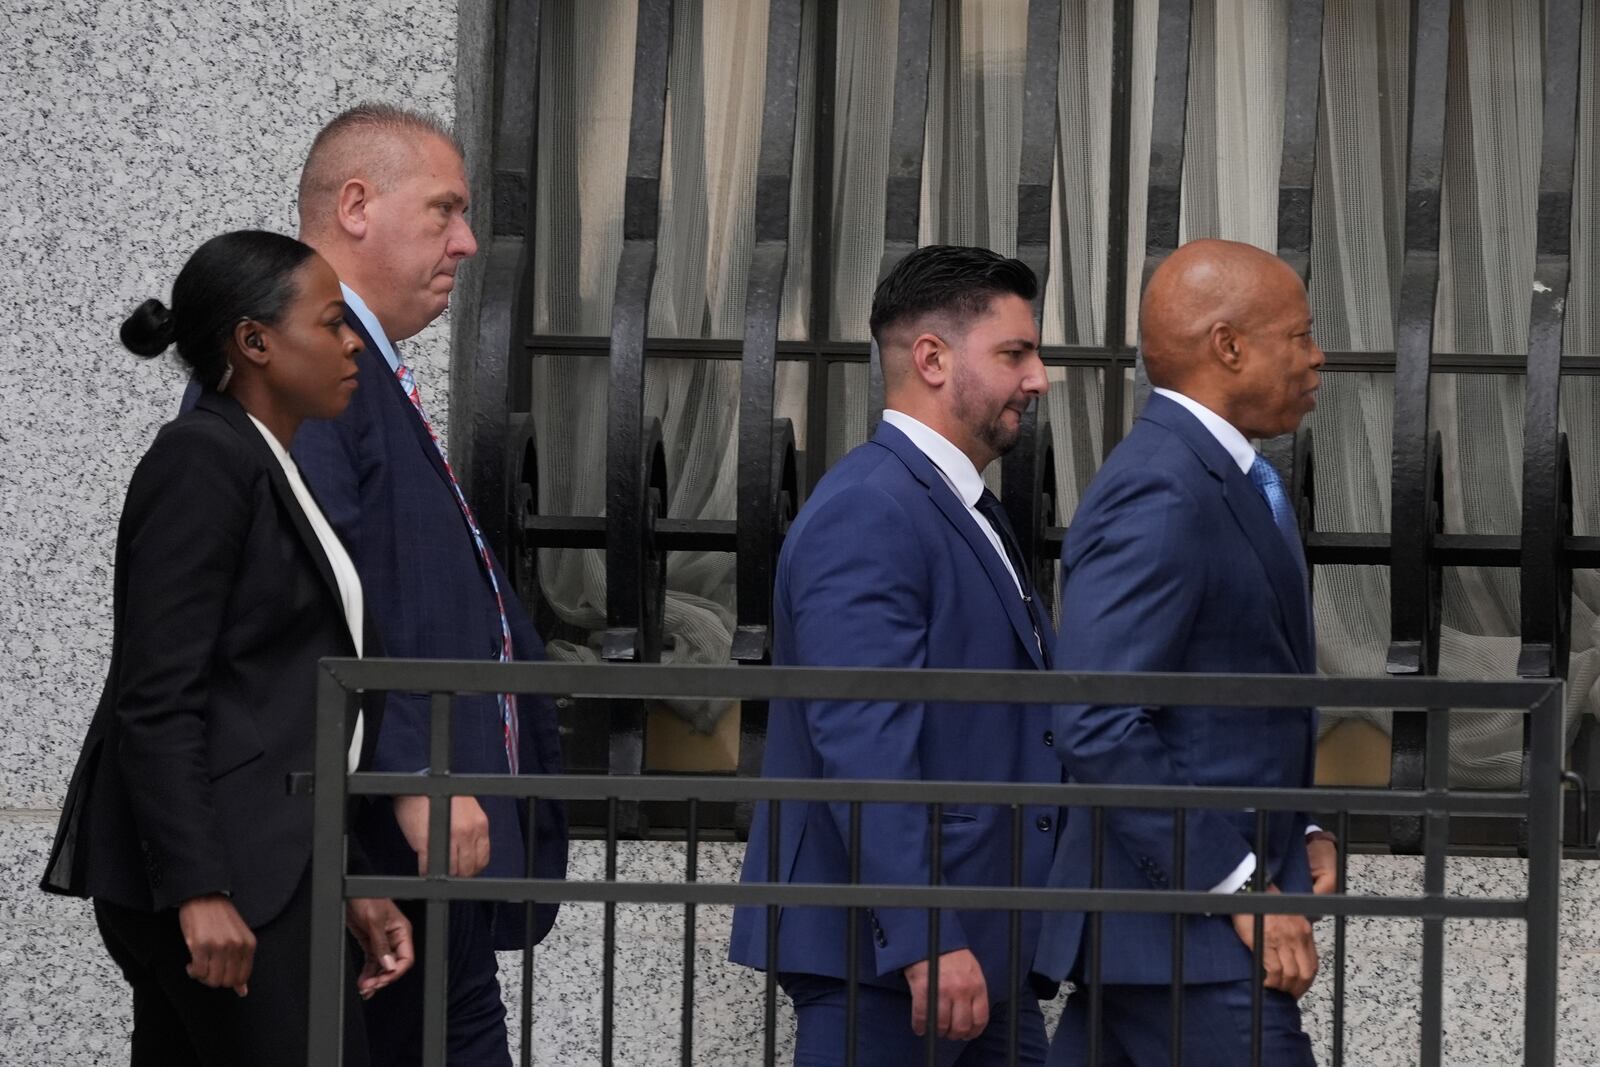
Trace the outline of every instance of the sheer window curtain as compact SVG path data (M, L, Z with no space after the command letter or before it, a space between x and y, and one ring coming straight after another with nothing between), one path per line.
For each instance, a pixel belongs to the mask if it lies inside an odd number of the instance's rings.
M677 3L669 70L656 276L651 297L649 336L661 338L736 338L742 335L764 91L767 6L732 0ZM608 336L619 254L637 10L634 3L552 6L543 42L533 330L537 333ZM645 416L660 418L668 470L668 515L679 518L732 519L735 511L739 365L736 360L653 360L645 376ZM602 357L549 355L535 357L532 398L540 460L539 509L546 514L603 515L608 369ZM733 556L724 553L674 552L668 558L664 660L718 664L728 659L734 622ZM569 660L597 659L593 638L605 625L605 560L603 551L551 549L540 552L541 592L568 632L549 643L552 657ZM791 197L790 257L782 328L787 336L802 335L808 301L810 184L797 182ZM781 415L804 409L804 369L783 368ZM729 706L683 701L672 706L699 729L709 730ZM806 23L800 64L802 101L810 101L815 65L814 17ZM803 104L798 119L796 170L810 174L811 110Z
M1437 347L1441 350L1525 352L1537 189L1541 92L1541 8L1537 0L1458 0L1453 15ZM763 86L766 4L679 0L674 42L659 258L650 332L659 337L739 337ZM1324 348L1389 350L1403 247L1408 6L1379 0L1327 0L1310 294ZM551 8L543 54L535 331L607 335L620 228L635 6L618 3ZM936 5L920 239L1013 248L1027 0L960 0ZM1286 20L1277 0L1195 0L1181 226L1184 237L1221 236L1274 246ZM1104 334L1112 0L1066 3L1061 40L1051 270L1042 323L1047 343L1100 344ZM864 340L882 244L898 0L853 0L839 5L830 298L832 339ZM1514 533L1520 519L1521 379L1453 376L1435 382L1434 419L1445 445L1449 529ZM651 367L646 411L663 419L674 516L732 518L736 452L738 364L708 361ZM1320 529L1387 530L1392 394L1390 375L1327 374L1313 428ZM540 508L549 513L601 513L607 368L599 358L544 356L534 362L541 461ZM1465 568L1447 575L1442 672L1453 676L1512 676L1517 652L1516 574ZM1329 673L1378 673L1388 640L1389 583L1386 568L1320 567L1316 593L1320 666ZM1593 238L1596 164L1595 0L1586 6L1568 351L1600 354L1600 250ZM734 561L727 555L674 553L670 560L667 627L672 658L718 663L728 655ZM1055 370L1049 404L1063 520L1103 457L1102 384L1095 370ZM1144 241L1156 17L1155 0L1135 0L1126 329L1134 337ZM549 549L540 555L545 597L576 635L604 626L603 553ZM785 334L802 337L809 308L811 84L801 84ZM1600 530L1600 449L1593 378L1566 379L1562 409L1573 447L1578 532ZM1515 721L1459 718L1453 731L1453 769L1460 784L1499 785L1515 780L1520 739ZM1570 715L1596 708L1600 664L1595 631L1600 583L1586 571L1576 575ZM829 441L809 443L830 463L866 437L866 367L836 366L829 390ZM805 410L805 370L785 368L779 377L779 413ZM556 656L592 656L581 639L553 642ZM802 79L815 71L814 26L808 21ZM679 708L704 728L720 709Z

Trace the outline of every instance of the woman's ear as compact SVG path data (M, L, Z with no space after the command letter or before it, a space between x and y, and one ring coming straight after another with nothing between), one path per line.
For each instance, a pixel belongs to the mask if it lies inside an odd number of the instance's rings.
M265 327L255 320L246 318L239 321L234 328L233 340L240 354L253 365L264 366L268 360L269 346Z

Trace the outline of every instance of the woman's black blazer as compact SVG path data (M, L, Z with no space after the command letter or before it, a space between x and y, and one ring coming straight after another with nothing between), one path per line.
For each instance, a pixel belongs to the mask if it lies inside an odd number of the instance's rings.
M127 493L116 541L113 645L110 672L69 788L42 888L154 912L197 896L225 891L247 924L258 927L282 911L307 868L312 844L312 798L286 790L287 774L312 769L318 659L355 654L330 566L272 451L236 400L208 390L194 409L164 427L135 470ZM363 765L378 733L378 700L365 708ZM377 654L370 625L364 632L367 651Z

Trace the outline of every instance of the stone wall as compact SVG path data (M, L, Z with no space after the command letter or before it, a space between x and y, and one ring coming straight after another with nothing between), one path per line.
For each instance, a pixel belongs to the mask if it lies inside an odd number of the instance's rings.
M130 998L101 947L86 903L45 896L36 887L70 771L107 665L113 534L128 474L158 427L175 412L184 376L172 361L141 365L116 344L116 324L143 297L164 296L187 254L209 235L250 225L293 232L293 189L300 161L318 125L337 110L366 98L400 101L458 119L471 154L478 202L487 208L488 0L267 0L243 6L157 0L0 0L0 365L0 444L8 458L0 490L0 1067L125 1063ZM1449 934L1446 1063L1500 1065L1515 1062L1520 1045L1521 927L1514 923L1458 923ZM676 1064L682 992L682 908L619 908L617 1063ZM1346 1061L1380 1066L1416 1062L1418 924L1375 920L1351 924ZM568 906L550 941L535 954L535 1063L564 1066L599 1062L600 906ZM694 1004L696 1063L742 1065L759 1061L762 987L757 976L725 964L726 910L700 910ZM1600 978L1600 926L1588 912L1600 889L1597 866L1569 861L1563 874L1562 1063L1589 1063L1600 1034L1591 992ZM441 424L447 411L449 327L441 322L406 347ZM1515 896L1521 866L1514 861L1455 859L1451 884L1463 893ZM1410 861L1359 857L1351 868L1359 888L1412 892L1420 866ZM682 870L682 845L624 845L622 877L671 878ZM1331 967L1307 1002L1308 1023L1327 1061ZM738 849L707 844L701 858L702 878L735 878ZM503 957L513 1028L520 1032L521 958ZM598 878L603 865L596 844L574 845L573 877ZM477 304L473 272L464 275L456 314L466 327Z

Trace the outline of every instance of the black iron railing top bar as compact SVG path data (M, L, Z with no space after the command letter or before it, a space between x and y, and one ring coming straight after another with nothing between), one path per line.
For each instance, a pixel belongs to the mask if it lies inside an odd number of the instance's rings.
M863 699L958 703L989 703L1001 692L1009 703L1106 703L1168 706L1198 703L1255 707L1300 706L1478 710L1528 710L1559 693L1564 683L1560 679L1462 680L1422 677L1411 678L1179 673L1138 674L818 667L748 667L635 664L622 671L608 664L330 658L322 661L323 670L345 690L467 693L514 692L642 699Z

